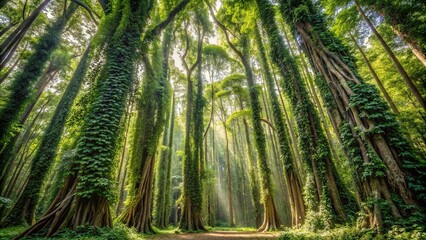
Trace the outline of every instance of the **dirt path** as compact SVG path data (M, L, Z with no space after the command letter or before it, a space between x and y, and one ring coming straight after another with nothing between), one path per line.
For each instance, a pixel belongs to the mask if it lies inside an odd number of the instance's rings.
M168 239L193 240L225 240L232 239L237 240L235 239L257 240L274 239L278 239L279 233L264 233L252 232L230 231L213 231L204 233L182 234L172 234L156 235L149 239L162 240Z

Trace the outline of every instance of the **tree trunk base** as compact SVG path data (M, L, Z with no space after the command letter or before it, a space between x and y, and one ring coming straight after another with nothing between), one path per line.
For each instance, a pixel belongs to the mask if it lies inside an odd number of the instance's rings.
M138 232L143 233L155 233L155 232L152 226L151 207L151 202L153 191L152 187L153 183L154 169L154 165L155 155L151 155L153 156L149 156L146 164L143 169L142 173L142 177L139 184L135 197L134 201L132 201L131 205L127 206L126 209L121 218L124 223L129 227L135 227Z
M190 200L186 200L186 203L183 210L181 219L179 229L184 232L201 231L207 231L207 230L204 226L201 216L201 211L197 212L196 212L192 209L192 205Z
M94 195L90 198L80 198L75 195L77 182L75 177L69 177L64 186L58 194L44 215L33 225L14 239L20 239L24 237L37 234L49 237L55 235L62 229L67 228L76 229L77 227L82 225L98 227L108 227L112 228L113 225L108 200L104 197Z
M257 229L258 233L259 232L273 231L281 229L281 221L280 221L272 196L270 194L265 197L264 208L264 218L263 223L260 228Z

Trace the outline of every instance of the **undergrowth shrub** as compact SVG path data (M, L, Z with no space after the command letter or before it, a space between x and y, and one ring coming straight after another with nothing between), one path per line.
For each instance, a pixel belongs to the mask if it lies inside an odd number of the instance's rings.
M354 227L340 227L326 231L316 232L308 231L303 229L293 230L287 230L280 236L279 240L371 240L369 239L380 240L394 239L403 240L421 240L426 239L426 233L421 226L414 226L411 229L395 226L384 234L378 234L378 232L374 230L361 229L357 229Z

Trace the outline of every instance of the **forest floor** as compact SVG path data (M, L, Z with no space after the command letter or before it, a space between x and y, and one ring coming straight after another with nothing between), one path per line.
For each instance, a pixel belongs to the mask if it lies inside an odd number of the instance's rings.
M273 232L261 233L257 232L252 228L211 228L208 232L186 233L179 233L174 229L158 230L158 234L139 234L134 231L117 224L114 230L101 230L96 233L92 232L84 232L76 233L71 231L62 233L52 239L61 240L107 240L140 240L144 239L151 240L163 240L167 239L186 240L222 240L224 239L260 240L278 239L282 232ZM0 229L0 240L11 240L27 228L25 227L10 227L12 228ZM34 236L26 239L37 240L44 240L48 238Z
M259 233L253 228L223 228L225 227L209 228L209 232L182 233L174 228L170 228L161 230L156 230L157 234L139 234L133 229L128 228L121 224L115 224L114 229L105 228L103 229L89 229L73 231L67 230L63 231L58 235L53 238L47 238L39 236L34 236L23 239L28 240L45 240L49 239L60 240L145 240L163 240L167 239L186 240L225 240L229 239L256 240L283 239L290 240L346 240L350 239L365 240L385 240L390 239L413 240L426 240L426 233L421 226L410 230L402 228L395 227L383 234L378 234L372 230L360 230L350 226L341 226L333 229L314 232L303 229L285 229L284 231L276 232ZM17 236L27 228L20 226L0 229L0 240L10 240Z
M272 233L274 232L261 233L254 231L217 231L213 230L208 232L202 233L178 234L163 234L157 235L150 237L150 239L161 240L169 239L186 240L221 240L236 239L255 240L274 239L278 239L280 233L278 232Z

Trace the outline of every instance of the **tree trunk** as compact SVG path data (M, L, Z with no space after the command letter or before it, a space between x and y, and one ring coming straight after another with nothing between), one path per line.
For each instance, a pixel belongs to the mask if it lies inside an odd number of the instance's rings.
M125 130L123 142L123 146L121 150L119 165L117 172L116 183L116 187L118 187L121 181L122 177L121 175L123 171L123 168L125 164L126 155L127 151L127 144L129 136L130 125L131 121L134 101L133 97L133 93L131 93L131 95L128 100L127 107L123 123L124 123Z
M36 90L35 95L30 104L28 105L23 113L20 118L19 121L20 124L24 124L29 115L32 111L34 107L37 103L45 89L48 85L55 77L57 74L59 69L54 69L56 68L52 67L52 63L51 63L40 78L35 87Z
M217 194L215 194L215 189L214 184L210 185L209 184L208 205L208 225L211 226L215 226L216 222L216 200ZM216 165L216 153L215 132L215 119L213 114L212 116L212 120L211 137L212 149L211 156L212 154L211 161L211 168L215 174L217 174Z
M426 56L425 49L422 49L419 45L415 40L408 37L408 36L397 29L396 28L392 28L392 29L396 35L397 35L406 42L408 46L411 50L413 54L417 57L422 64L426 67Z
M106 60L102 74L103 80L99 82L98 93L94 99L83 124L84 128L81 133L77 147L77 154L72 163L72 175L69 176L49 209L35 224L22 234L18 238L43 231L47 227L48 231L42 235L52 236L62 229L68 227L75 230L79 226L83 225L97 227L112 227L112 221L108 199L112 197L111 186L115 184L111 176L117 137L120 131L119 124L125 110L127 97L133 82L134 61L137 45L140 41L141 33L146 24L148 15L153 5L143 1L133 3L121 2L119 7L124 11L113 15L112 24L102 26L106 28L103 36L114 36L110 41L105 50ZM121 22L120 28L116 26Z
M126 225L130 227L134 227L138 232L145 233L153 233L151 214L152 195L153 191L152 191L154 172L154 164L155 156L153 155L147 158L146 162L143 167L143 169L140 181L136 186L138 186L138 188L134 198L132 198L132 205L128 206L121 217Z
M165 190L164 211L163 223L166 228L168 226L171 206L171 169L172 165L173 145L174 131L175 117L176 111L175 107L176 103L175 94L173 91L172 104L171 114L170 121L169 134L168 147L167 164L166 185Z
M15 26L18 23L14 23L10 22L6 27L0 30L0 38L3 37L4 34L8 32L11 28ZM0 4L1 5L1 1L5 1L4 0L0 0ZM1 10L1 6L0 7Z
M260 227L262 224L262 206L260 201L260 197L259 184L256 172L254 167L256 164L253 154L252 143L251 145L249 126L246 119L244 118L243 120L245 135L247 146L247 151L249 167L250 184L251 188L252 203L254 208L256 227Z
M423 1L416 1L400 2L398 1L392 2L376 0L374 1L366 1L361 3L364 4L380 14L391 27L395 34L405 41L416 57L426 66L426 44L424 36L426 20L421 16L424 16L426 9Z
M154 194L154 222L155 226L161 229L166 228L166 223L164 218L165 214L165 200L166 192L164 191L166 187L167 181L166 177L168 168L167 164L169 160L167 158L171 150L167 149L168 145L169 133L169 126L171 125L166 125L163 133L163 137L162 141L161 148L158 160L158 164L157 168Z
M303 224L305 215L305 207L303 203L300 199L302 199L302 194L300 179L297 178L294 167L295 162L292 157L286 130L287 128L283 119L282 111L280 107L274 84L274 80L270 70L259 30L257 27L254 31L261 65L263 72L268 94L271 102L273 118L278 136L279 140L280 158L284 166L284 172L287 188L287 193L289 198L292 217L291 220L293 227L301 226Z
M128 169L129 160L127 159L125 162L123 178L120 185L119 196L117 205L116 210L116 215L120 214L122 212L125 199L127 195L127 191L125 188L125 187L127 183L127 174L129 170Z
M202 88L200 83L201 77L201 72L202 50L204 35L204 30L200 30L201 26L198 26L198 36L197 57L195 63L189 68L186 62L185 58L188 52L190 45L189 37L187 32L185 32L186 38L186 49L182 58L187 74L186 118L185 129L185 139L184 150L185 154L183 162L183 201L182 214L179 226L183 231L190 231L205 230L205 229L202 219L202 192L199 174L199 169L200 159L198 145L201 142L195 143L194 138L199 138L200 128L194 127L191 123L199 123L195 117L195 113L200 111L200 107L198 100L195 105L193 105L194 101L194 89L192 77L191 77L193 70L198 67L197 74L197 87ZM197 89L197 101L200 93L200 89ZM185 26L187 31L188 26L186 22ZM202 119L202 115L197 117ZM201 137L203 132L201 128Z
M135 227L140 233L153 233L151 213L154 177L155 153L157 149L160 136L166 122L167 111L170 98L169 94L168 71L168 58L164 58L159 62L154 62L156 69L161 69L158 77L154 74L153 69L149 60L145 58L144 61L146 70L142 88L142 95L145 97L140 100L140 106L136 122L136 131L133 146L133 150L130 168L131 169L129 195L131 200L120 218L128 227ZM155 58L163 54L164 47L160 49L157 44L153 44L153 54Z
M272 6L267 0L257 0L258 7L261 21L269 39L272 60L279 70L284 81L282 82L283 88L290 100L297 120L299 135L299 146L301 147L302 157L307 175L312 175L306 182L308 189L314 190L306 194L304 199L311 199L307 205L308 211L320 211L317 215L326 227L333 224L328 215L335 211L341 223L347 220L342 203L351 201L350 196L342 202L342 197L346 197L345 190L340 182L331 160L330 151L327 141L321 128L318 116L308 96L306 88L302 80L294 60L287 49L274 21L274 11Z
M13 71L18 64L19 63L21 62L21 58L18 57L15 61L3 75L1 76L0 81L0 85L4 82Z
M5 221L9 226L18 225L22 223L33 224L34 222L34 215L40 196L40 192L44 181L49 169L52 164L56 154L65 124L75 98L78 93L89 65L91 59L89 57L90 48L87 48L63 96L60 101L50 122L44 133L37 151L31 165L28 179L28 183L24 188L23 192L17 200L14 207L8 215Z
M129 99L128 106L126 112L125 119L124 124L125 122L125 134L123 142L124 145L121 154L120 162L116 179L116 188L120 187L119 193L118 200L115 211L116 215L120 214L123 206L125 195L125 191L124 186L126 181L128 160L128 151L127 147L128 143L130 126L132 118L133 107L134 103L134 97L132 92L131 95ZM122 178L121 174L123 174Z
M298 48L297 51L298 55L299 54L301 59L302 65L304 71L305 79L307 83L309 92L311 93L311 97L318 110L319 115L325 132L328 143L329 146L334 159L337 161L339 160L339 155L338 157L336 146L333 144L331 135L325 116L323 108L321 104L321 101L319 100L317 92L313 83L312 77L309 71L308 66L305 60L305 57L301 55L301 54ZM284 35L286 42L288 46L292 46L291 45L287 32L285 28L283 28ZM291 47L289 47L290 53L293 58L295 58L295 55Z
M71 4L66 13L60 17L51 25L47 27L45 33L40 38L34 48L34 51L22 68L22 70L18 72L11 86L12 91L8 100L0 113L0 149L3 149L5 145L9 142L13 133L13 125L18 122L19 115L25 106L27 102L31 97L33 83L37 81L42 74L45 66L52 53L60 43L61 34L67 23L77 8L77 4ZM0 160L0 169L4 169L8 163L8 159L2 157Z
M283 106L283 111L286 121L288 130L290 134L291 145L294 158L295 159L295 163L294 167L298 176L300 176L298 177L303 183L303 177L300 177L302 171L302 162L299 148L297 144L297 137L293 127L294 123L290 117L285 105L282 93L282 91L275 75L274 76L275 87L277 88L279 95L282 108Z
M342 120L338 126L340 136L353 167L354 171L358 194L362 202L372 198L376 199L375 204L371 207L363 205L365 213L369 216L365 226L379 228L384 224L378 200L385 200L390 207L392 217L396 219L417 212L418 207L408 210L401 207L399 209L391 197L391 193L398 195L405 205L419 206L426 201L421 196L424 191L424 177L420 174L421 168L416 157L400 131L397 121L389 112L389 108L382 100L375 88L363 82L358 76L354 61L348 50L329 31L325 23L325 19L314 6L311 1L305 5L317 20L313 23L304 19L293 20L295 10L300 4L289 6L282 3L281 8L283 16L289 23L294 24L295 29L300 35L304 50L315 68L316 72L322 76L318 81L323 97L334 103L335 115ZM323 45L327 43L333 43L333 47Z
M230 228L235 226L234 219L234 213L232 197L233 192L232 191L231 173L230 160L229 141L228 136L228 132L226 124L226 122L223 122L224 132L225 132L226 150L226 166L227 180L228 200L228 206L229 220L229 224Z

